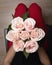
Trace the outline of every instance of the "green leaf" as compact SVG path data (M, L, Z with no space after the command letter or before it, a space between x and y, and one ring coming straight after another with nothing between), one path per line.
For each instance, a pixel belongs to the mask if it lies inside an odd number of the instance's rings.
M30 54L26 52L24 48L24 50L23 53L26 58L28 58L29 55Z
M27 12L22 16L23 20L27 19L29 16L28 17L29 13L30 12Z
M7 32L11 30L12 30L11 25L12 24L10 24L7 29Z

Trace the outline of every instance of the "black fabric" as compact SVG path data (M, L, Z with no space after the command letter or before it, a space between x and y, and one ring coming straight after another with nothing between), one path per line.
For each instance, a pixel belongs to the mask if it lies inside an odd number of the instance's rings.
M42 65L39 59L39 57L37 53L37 52L30 54L29 55L27 59L25 57L23 53L24 52L20 52L16 53L16 54L11 64L12 65Z
M52 25L47 25L48 33L48 52L47 50L48 54L48 55L50 59L50 60L52 64Z
M47 37L46 38L46 34L45 37L39 41L38 42L39 46L42 47L43 47L43 43L44 44Z

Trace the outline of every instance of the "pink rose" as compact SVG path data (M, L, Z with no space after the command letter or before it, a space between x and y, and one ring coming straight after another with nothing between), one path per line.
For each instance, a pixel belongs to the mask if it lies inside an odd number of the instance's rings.
M12 27L13 30L15 30L19 31L23 29L24 29L24 25L23 18L19 17L14 18L11 22L12 22L11 28Z
M27 31L21 31L20 36L21 39L24 40L29 39L29 32Z
M31 36L30 34L31 39L35 41L39 41L45 36L45 32L40 28L33 28L35 29L31 31Z
M26 30L30 32L34 27L36 23L36 21L32 18L27 18L24 22L24 26Z
M23 51L24 49L24 42L21 40L15 40L13 43L13 47L16 52Z
M25 45L24 46L27 53L32 53L36 52L39 46L37 42L33 41L27 41Z
M17 31L11 30L7 33L6 38L6 39L13 42L13 41L17 39L18 40L19 39L19 35L20 35Z

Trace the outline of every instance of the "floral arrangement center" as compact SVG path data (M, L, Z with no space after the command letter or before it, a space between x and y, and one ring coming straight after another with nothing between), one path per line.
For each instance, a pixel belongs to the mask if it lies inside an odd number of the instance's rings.
M20 52L19 51L23 52L26 58L29 56L29 53L33 53L37 51L39 47L38 41L42 41L40 40L45 37L45 33L43 29L36 27L35 28L36 22L33 18L28 17L30 18L26 18L24 21L22 17L17 17L15 18L11 21L11 27L12 29L7 33L6 38L7 40L13 42L13 47L16 52Z

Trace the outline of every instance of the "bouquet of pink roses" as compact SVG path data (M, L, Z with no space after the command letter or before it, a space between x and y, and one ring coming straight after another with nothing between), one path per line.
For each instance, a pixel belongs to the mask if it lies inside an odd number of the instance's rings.
M28 18L24 20L22 19L24 18L18 17L14 18L11 22L11 27L12 29L7 33L6 38L8 40L12 42L13 42L13 47L16 52L23 51L24 54L26 58L28 57L29 53L33 53L37 51L39 47L38 42L39 41L43 38L44 38L45 34L44 30L40 28L35 27L36 21L32 18Z

